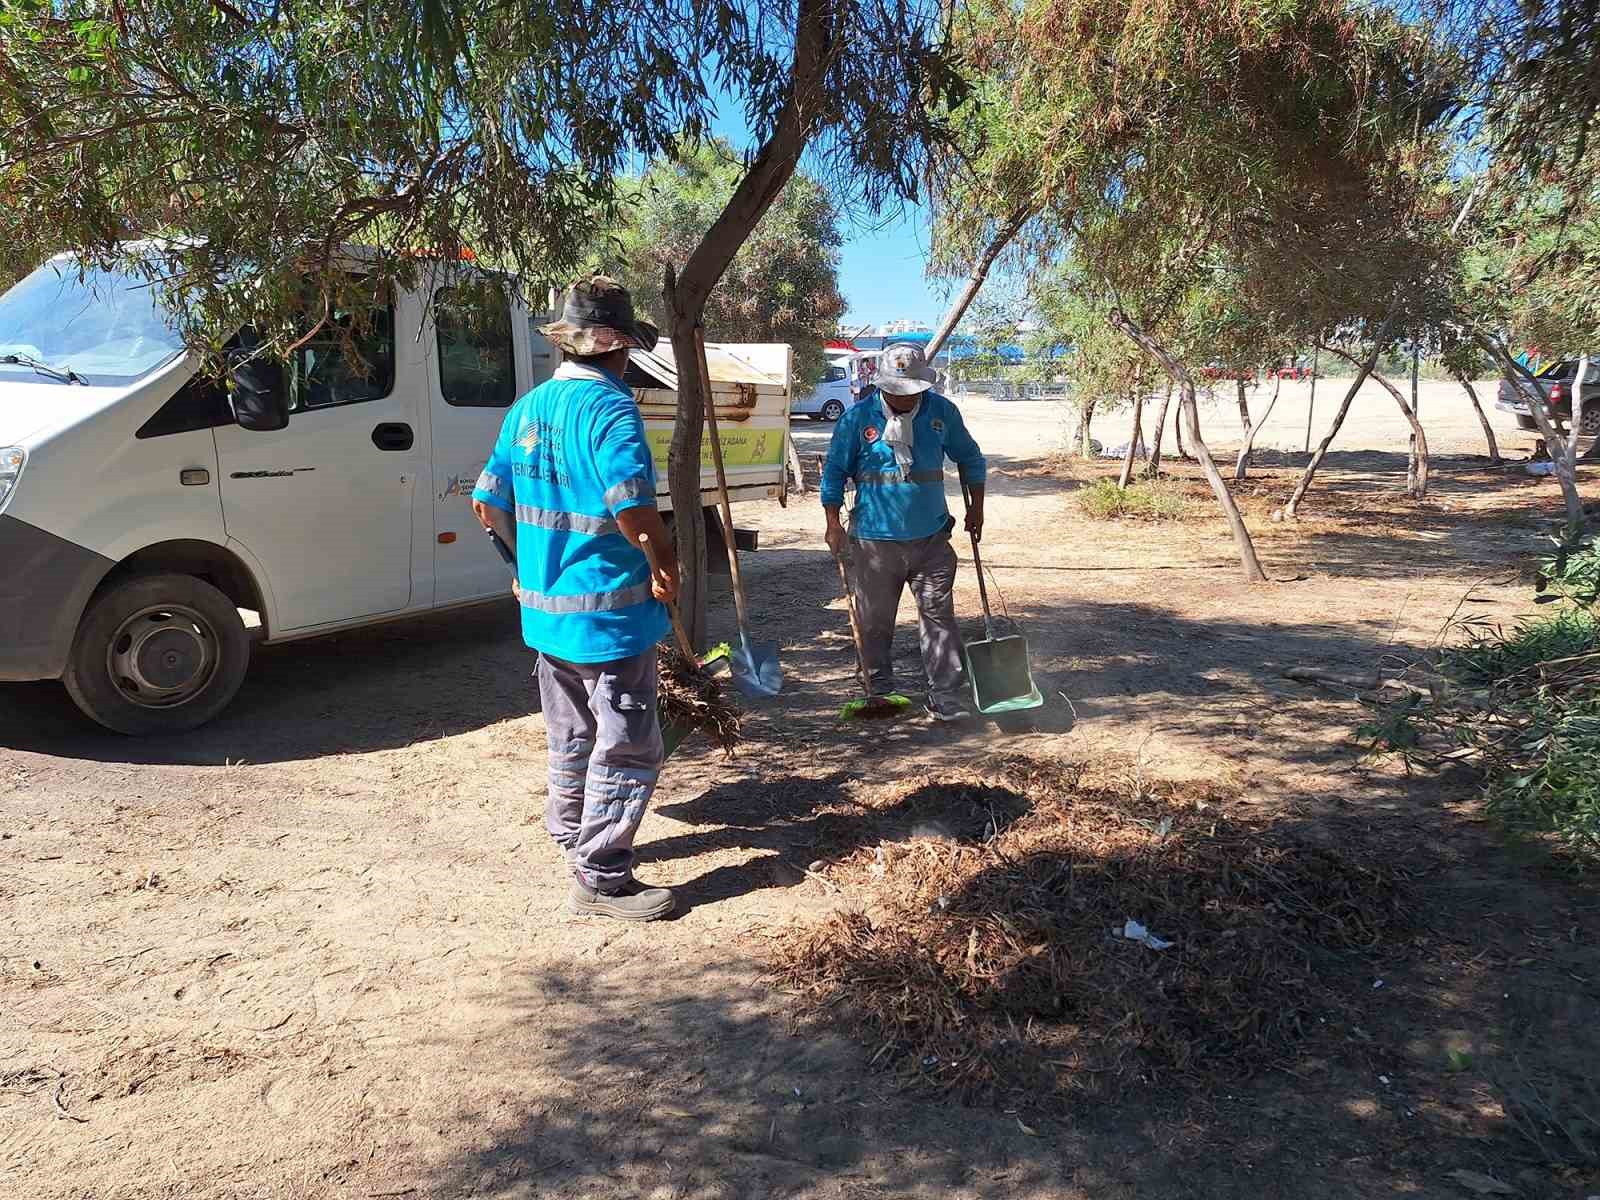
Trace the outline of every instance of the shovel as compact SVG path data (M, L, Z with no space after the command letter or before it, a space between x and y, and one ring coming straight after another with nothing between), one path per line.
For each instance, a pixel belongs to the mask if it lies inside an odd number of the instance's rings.
M719 494L720 509L734 593L740 643L731 656L731 670L734 684L746 695L752 697L773 697L780 692L784 682L776 642L751 643L745 597L739 565L726 476L705 349L703 328L697 325L694 334L698 374L703 395L709 437Z
M984 617L985 639L963 644L963 656L975 707L985 716L1041 707L1044 701L1031 675L1026 638L1018 635L995 637L977 535L972 536L972 547ZM963 501L970 513L970 496L967 483L962 479Z

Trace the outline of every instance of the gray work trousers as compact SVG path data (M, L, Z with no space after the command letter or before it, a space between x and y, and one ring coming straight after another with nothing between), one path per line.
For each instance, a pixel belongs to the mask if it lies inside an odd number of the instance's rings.
M909 585L918 606L921 654L928 679L930 703L940 714L964 711L968 706L962 686L961 638L953 607L953 590L958 561L948 534L942 532L927 538L909 541L852 539L853 588L865 646L865 655L872 694L883 695L894 691L892 644L898 608L903 589Z
M605 663L575 664L541 653L537 673L548 742L548 786L547 829L567 855L575 877L587 887L610 891L630 881L635 860L634 840L658 778L665 753L657 714L657 659L654 647L644 653Z

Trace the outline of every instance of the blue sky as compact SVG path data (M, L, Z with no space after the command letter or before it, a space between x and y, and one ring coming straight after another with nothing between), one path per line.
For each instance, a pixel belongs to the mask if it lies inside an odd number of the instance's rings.
M925 273L929 222L926 207L909 205L902 211L847 220L841 260L840 287L848 306L842 325L847 330L869 323L875 327L891 320L910 319L935 324L944 311L944 283L927 280ZM752 138L739 103L730 96L723 96L712 131L740 150L749 150Z
M864 219L847 228L841 259L840 286L849 306L843 325L848 329L867 323L876 326L894 319L907 318L935 325L944 308L944 281L929 281L925 274L928 234L927 211L919 206L875 220Z

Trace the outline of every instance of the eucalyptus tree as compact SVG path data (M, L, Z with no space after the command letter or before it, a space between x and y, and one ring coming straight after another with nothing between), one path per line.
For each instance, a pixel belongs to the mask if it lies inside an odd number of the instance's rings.
M1407 166L1434 137L1455 100L1427 29L1392 10L1341 0L1266 0L1152 6L1128 0L973 0L956 16L958 38L979 76L999 78L1007 118L976 123L967 149L984 231L1007 232L1009 218L1025 212L1033 261L1055 258L1066 246L1107 301L1107 322L1147 355L1173 381L1193 450L1230 525L1248 579L1264 580L1248 529L1199 431L1191 350L1164 332L1222 264L1238 279L1238 305L1283 331L1379 320L1396 302L1396 276L1412 281L1427 273L1411 230L1418 176ZM990 243L981 234L970 245L986 254Z
M803 155L844 198L871 208L919 193L927 145L941 139L945 113L964 91L934 0L662 0L645 17L635 5L540 5L484 0L14 0L0 7L0 271L15 271L48 246L157 277L190 343L216 349L233 329L254 325L267 352L290 348L352 288L342 248L352 242L373 246L367 284L400 281L463 252L534 281L563 282L580 263L595 231L616 224L622 173L633 156L671 156L708 139L720 105L738 105L754 139L731 195L701 239L666 277L663 308L678 362L690 365L707 301L746 238L783 191ZM704 636L704 540L699 491L703 401L695 371L682 370L669 473L686 576L683 601L697 639Z

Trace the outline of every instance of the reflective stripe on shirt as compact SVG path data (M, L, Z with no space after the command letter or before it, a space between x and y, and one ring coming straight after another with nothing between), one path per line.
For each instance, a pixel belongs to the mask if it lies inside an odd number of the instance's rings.
M573 532L597 536L620 532L616 519L517 504L515 511L516 522L522 524L559 532Z
M944 470L914 470L904 477L898 472L863 473L856 478L856 486L879 486L904 483L902 482L919 483L942 482L944 478Z
M614 510L617 505L625 501L642 498L654 499L654 490L649 480L641 478L634 478L615 485L604 493L603 500L607 507Z
M508 501L512 499L512 491L507 481L499 476L486 471L481 473L476 483L476 487L497 497Z
M554 614L586 613L615 610L641 604L654 598L649 580L616 591L565 595L550 595L523 588L519 589L519 598L522 605L540 612Z

